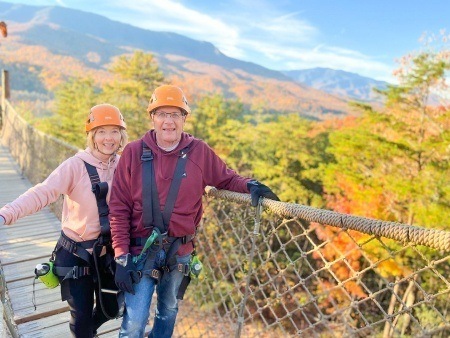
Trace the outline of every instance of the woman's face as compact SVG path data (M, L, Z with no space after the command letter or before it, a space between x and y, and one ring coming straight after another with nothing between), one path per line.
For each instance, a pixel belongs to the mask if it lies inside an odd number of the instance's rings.
M94 155L95 156L100 159L105 160L109 159L110 156L117 152L120 146L121 137L120 128L116 126L101 126L96 129L93 139L95 147L93 151Z

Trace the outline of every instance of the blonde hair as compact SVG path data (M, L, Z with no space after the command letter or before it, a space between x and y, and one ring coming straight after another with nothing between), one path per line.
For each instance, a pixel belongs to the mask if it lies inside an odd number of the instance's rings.
M87 145L92 151L96 149L96 145L95 144L94 139L96 132L98 129L98 127L91 130L87 133ZM125 146L128 142L128 136L126 130L122 128L119 128L120 134L121 134L121 138L119 146L117 152L120 152Z

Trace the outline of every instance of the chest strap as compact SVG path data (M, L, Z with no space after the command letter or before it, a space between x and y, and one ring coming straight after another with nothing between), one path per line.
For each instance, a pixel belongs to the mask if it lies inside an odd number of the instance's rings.
M101 236L104 242L108 242L111 236L110 233L110 224L108 216L109 214L109 208L106 199L109 187L107 182L101 182L96 168L83 160L90 179L92 188L91 189L94 194L96 198L98 210L100 224L101 230Z

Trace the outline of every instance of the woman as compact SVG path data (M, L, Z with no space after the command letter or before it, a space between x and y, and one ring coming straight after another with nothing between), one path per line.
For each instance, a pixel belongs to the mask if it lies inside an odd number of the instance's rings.
M109 223L107 219L109 194L114 172L120 157L117 152L123 148L127 142L126 125L118 107L107 104L100 104L91 108L86 124L87 140L87 148L66 160L53 171L45 181L31 188L12 202L0 209L0 224L12 224L20 218L35 213L58 199L59 195L64 194L61 236L52 255L54 270L60 281L62 300L67 300L71 311L70 329L74 337L83 338L93 337L97 329L112 316L117 313L118 305L114 294L101 293L99 298L98 282L103 270L96 268L95 261L105 263L99 265L105 267L107 258L112 256L104 253L113 252L109 243ZM114 289L114 280L110 274L108 278L100 278L102 287ZM103 187L103 199L98 199L93 191L93 187ZM101 309L100 298L108 312L106 316ZM96 296L96 305L94 309L94 292ZM104 212L98 213L106 207L106 217ZM96 183L94 177L98 174Z

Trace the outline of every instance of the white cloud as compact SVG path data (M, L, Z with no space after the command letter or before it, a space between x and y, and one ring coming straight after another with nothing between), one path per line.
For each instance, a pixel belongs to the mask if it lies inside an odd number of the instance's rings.
M198 40L210 42L228 56L257 63L272 69L299 69L321 67L340 69L391 82L391 66L378 61L357 51L323 44L320 30L301 17L302 12L282 12L271 2L260 0L231 1L213 13L213 6L201 11L189 8L190 1L164 0L136 0L124 2L123 0L110 0L106 7L101 0L95 5L88 6L88 0L79 0L73 7L97 12L112 19L150 30L174 32ZM72 0L53 0L63 6L71 6Z
M294 12L273 18L266 18L263 22L259 21L255 26L255 27L278 41L301 43L311 42L318 34L318 30L306 21L300 20L295 18L300 12Z
M228 55L241 56L245 54L238 48L239 33L239 29L232 25L226 23L219 19L189 8L178 2L171 0L135 0L130 2L115 1L114 6L123 10L130 11L131 20L127 19L127 23L151 30L175 32L198 40L211 42L223 52ZM114 14L110 10L110 17ZM114 19L120 20L119 17Z
M258 58L258 63L270 68L280 70L288 70L303 69L319 67L338 69L389 82L394 82L393 76L390 76L392 70L390 66L366 56L359 52L332 46L318 45L314 47L303 46L292 46L280 45L271 41L264 42L252 40L245 41L247 50L253 50L260 53L261 58ZM278 64L278 68L273 66Z

